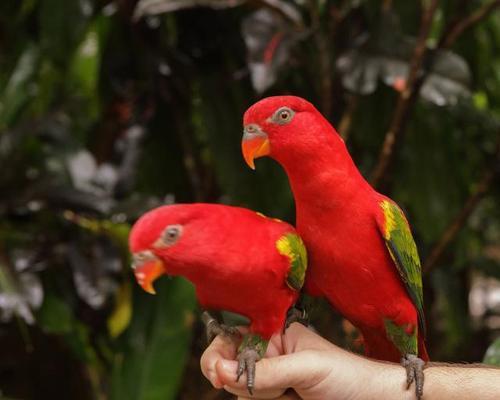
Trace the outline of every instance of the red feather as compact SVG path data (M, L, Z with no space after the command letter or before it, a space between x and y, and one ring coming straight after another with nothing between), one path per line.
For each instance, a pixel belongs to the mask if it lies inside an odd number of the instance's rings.
M382 211L379 204L385 197L375 191L361 175L351 158L342 139L324 117L308 101L290 95L264 99L249 108L244 116L244 124L257 124L268 137L270 145L270 156L279 162L287 172L295 199L297 216L297 229L308 249L309 264L306 283L306 289L312 288L312 294L321 294L327 297L334 307L362 331L368 355L380 359L399 361L401 354L387 337L383 321L388 318L399 326L418 329L417 313L386 247L376 222ZM289 124L277 124L270 118L276 110L284 106L291 108L296 114ZM423 338L419 338L420 357L427 359Z
M267 218L247 209L211 204L190 204L165 206L152 210L140 218L131 231L129 242L132 253L150 250L164 262L167 274L183 276L194 284L199 302L204 308L231 311L248 317L251 322L250 331L268 339L275 333L283 329L287 311L297 298L298 293L287 286L286 279L290 266L290 260L276 250L276 242L286 233L295 232L293 227L283 222ZM168 248L158 249L153 246L167 226L181 224L184 229L178 242Z

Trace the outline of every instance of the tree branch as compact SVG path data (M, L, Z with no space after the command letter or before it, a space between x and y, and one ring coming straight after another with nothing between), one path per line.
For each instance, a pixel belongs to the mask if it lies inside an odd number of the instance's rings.
M439 43L438 48L450 48L457 39L464 31L478 23L482 20L489 16L496 8L500 7L500 0L494 0L490 2L485 4L469 16L464 18L453 25L442 37Z
M346 143L349 136L353 117L359 103L359 96L355 95L349 95L347 105L342 117L338 126L338 131L340 135Z
M426 50L425 44L431 25L433 16L437 5L437 1L433 1L423 15L420 32L410 66L410 70L405 90L401 93L391 122L390 127L385 136L384 142L375 167L371 176L371 182L375 187L379 186L389 167L394 157L394 150L398 140L405 128L419 91L426 77L429 67L422 72L420 69L425 58ZM447 48L451 46L464 31L481 21L493 12L496 8L500 6L500 0L493 0L480 8L473 14L458 21L453 23L448 30L446 29L439 42L438 48Z
M409 118L412 106L422 85L424 76L421 70L427 51L426 41L431 28L434 15L438 4L438 0L432 0L429 6L423 11L419 35L415 47L410 63L408 76L405 89L400 94L389 128L386 134L378 160L370 179L373 186L377 187L380 183L393 159L394 150L397 140L403 131Z
M423 264L423 273L426 274L436 267L437 263L440 259L446 249L455 238L467 221L469 217L476 208L480 201L486 194L490 188L498 171L498 166L497 164L500 160L500 140L498 143L493 161L493 165L488 167L484 172L481 177L474 192L469 197L466 201L463 207L446 229L441 237L434 246L429 255Z
M328 47L329 43L324 36L321 26L321 20L319 10L319 2L316 0L309 0L309 7L311 18L311 23L314 33L314 39L318 53L320 81L321 106L321 110L324 116L329 120L331 116L332 102L332 72L330 52Z

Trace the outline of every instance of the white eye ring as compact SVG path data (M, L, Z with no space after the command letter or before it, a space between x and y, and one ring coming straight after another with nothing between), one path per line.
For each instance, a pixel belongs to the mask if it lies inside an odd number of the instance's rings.
M281 107L274 113L271 119L274 123L281 125L287 124L291 121L295 114L295 112L291 109L287 107Z
M158 240L154 244L155 247L167 247L172 245L176 243L181 236L183 231L182 225L175 224L177 225L171 225L167 226L160 236Z

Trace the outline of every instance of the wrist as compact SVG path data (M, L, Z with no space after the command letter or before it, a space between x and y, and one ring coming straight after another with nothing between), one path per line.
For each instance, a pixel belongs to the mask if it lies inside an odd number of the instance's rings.
M357 399L360 400L367 400L377 398L388 400L415 400L415 391L414 384L407 389L406 372L404 368L398 364L388 363L362 358L365 364L358 369L364 371L364 382L362 391ZM426 389L424 384L424 393Z

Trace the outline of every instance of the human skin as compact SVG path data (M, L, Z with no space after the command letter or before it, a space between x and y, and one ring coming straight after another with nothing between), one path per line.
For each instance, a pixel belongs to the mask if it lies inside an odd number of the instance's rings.
M397 364L376 361L348 352L334 345L300 324L294 323L288 329L285 334L273 336L267 350L266 357L257 363L255 385L253 399L355 400L365 400L377 398L400 400L415 399L415 391L406 389L406 374L404 368ZM435 366L431 363L425 370L424 400L442 399L467 400L474 399L491 400L500 398L500 369L480 367L467 367L450 364L439 364ZM236 383L236 374L237 364L234 360L237 352L237 344L227 338L218 336L205 351L201 359L202 372L215 388L222 388L244 399L249 399L244 377Z

